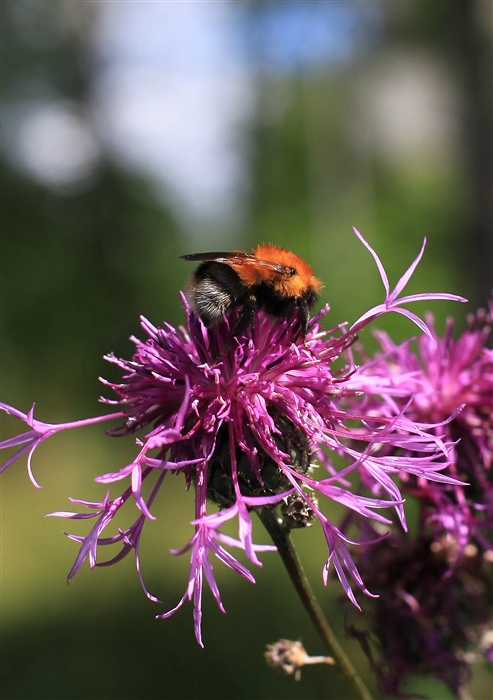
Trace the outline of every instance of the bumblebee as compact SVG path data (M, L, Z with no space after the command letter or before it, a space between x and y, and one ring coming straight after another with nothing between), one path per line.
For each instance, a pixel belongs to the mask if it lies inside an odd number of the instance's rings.
M306 333L310 310L314 304L322 287L321 281L317 279L308 263L292 252L271 244L260 244L250 253L240 251L197 253L180 256L187 261L202 261L193 274L187 295L191 306L207 327L214 326L233 310L240 309L240 314L237 326L253 325L256 312L261 309L275 317L282 318L289 317L297 308L300 329L304 339Z

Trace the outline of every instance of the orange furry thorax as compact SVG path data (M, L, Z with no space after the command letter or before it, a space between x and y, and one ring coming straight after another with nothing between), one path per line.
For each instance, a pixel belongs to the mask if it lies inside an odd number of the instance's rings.
M253 251L254 260L240 266L234 266L242 281L247 286L251 286L265 283L273 287L282 297L296 297L300 296L309 289L317 293L322 289L322 283L315 276L309 264L294 253L281 247L270 244L260 244ZM277 264L293 269L293 276L287 276L270 267L262 265L263 261Z

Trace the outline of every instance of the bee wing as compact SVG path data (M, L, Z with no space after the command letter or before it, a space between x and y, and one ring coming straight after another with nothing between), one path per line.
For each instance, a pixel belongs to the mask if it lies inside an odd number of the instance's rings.
M190 261L211 261L226 264L244 264L248 262L252 262L256 260L256 258L250 254L245 253L238 251L233 252L216 252L196 253L180 256L183 259Z
M183 259L189 261L210 261L237 266L248 264L258 265L269 268L281 275L292 276L293 272L293 268L276 262L263 260L251 254L239 251L232 252L218 252L196 253L180 256Z
M254 258L256 264L274 271L278 274L284 276L291 277L295 272L294 268L287 266L283 264L265 260L257 258Z

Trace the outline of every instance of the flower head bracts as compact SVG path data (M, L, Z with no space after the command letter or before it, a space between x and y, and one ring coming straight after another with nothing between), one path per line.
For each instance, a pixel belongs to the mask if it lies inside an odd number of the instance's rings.
M250 511L274 507L296 492L308 504L323 527L329 549L324 578L331 560L347 594L354 600L347 574L367 593L349 553L346 536L331 523L304 489L309 489L366 517L385 523L389 520L374 510L393 506L405 526L402 496L391 475L454 484L457 478L444 472L450 461L451 441L444 438L442 427L448 416L442 417L436 426L413 420L397 401L387 402L385 415L365 410L365 374L355 371L349 352L357 331L388 310L403 313L400 304L424 298L442 299L452 295L415 295L396 300L419 260L419 256L391 294L380 260L372 250L386 287L386 302L360 318L349 331L344 324L323 332L319 322L328 311L327 307L309 322L306 338L300 339L294 318L276 319L259 311L254 324L230 339L238 317L234 312L215 327L206 329L184 300L188 328L176 329L165 323L161 329L142 319L146 341L133 338L136 348L132 361L109 355L106 359L124 371L121 383L102 382L117 394L117 400L102 399L109 404L118 404L119 411L106 416L57 426L42 424L27 415L4 406L33 429L2 444L6 447L23 445L7 464L58 430L117 418L123 423L108 433L114 436L135 435L139 453L129 465L96 478L98 482L111 485L128 478L130 484L121 496L97 504L75 501L95 511L91 514L54 513L72 519L98 518L88 536L69 535L82 545L69 577L74 575L87 557L91 567L97 564L97 547L120 543L122 551L107 563L116 563L133 549L140 577L139 543L143 525L152 516L152 506L167 472L184 475L186 487L195 489L194 533L188 545L175 553L190 551L190 573L186 592L176 608L161 616L171 615L187 598L193 601L196 638L201 645L202 588L204 577L222 611L223 607L213 572L211 554L248 580L255 580L249 570L225 549L233 545L242 549L253 564L260 565L256 552L266 548L253 544ZM102 535L124 503L133 500L140 514L132 525L109 537ZM355 469L377 482L386 493L385 499L375 492L371 498L356 493L345 477ZM219 531L225 521L238 520L238 540L228 537ZM311 473L314 454L323 455L319 462L329 475L315 480ZM329 456L332 452L345 460L345 466L336 469ZM345 368L333 370L335 360L347 356ZM143 483L153 484L150 498L143 496ZM395 449L405 453L401 459L392 454ZM351 399L356 403L349 411L346 405ZM221 507L218 513L210 500Z

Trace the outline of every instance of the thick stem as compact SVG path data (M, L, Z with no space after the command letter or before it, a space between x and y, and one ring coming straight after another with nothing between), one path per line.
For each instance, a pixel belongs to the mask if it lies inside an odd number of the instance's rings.
M281 524L274 511L264 508L257 511L261 520L275 543L282 560L297 591L314 625L336 663L351 686L357 698L361 700L372 700L372 696L362 680L357 673L350 660L340 645L321 608L315 596L303 569L288 530Z

